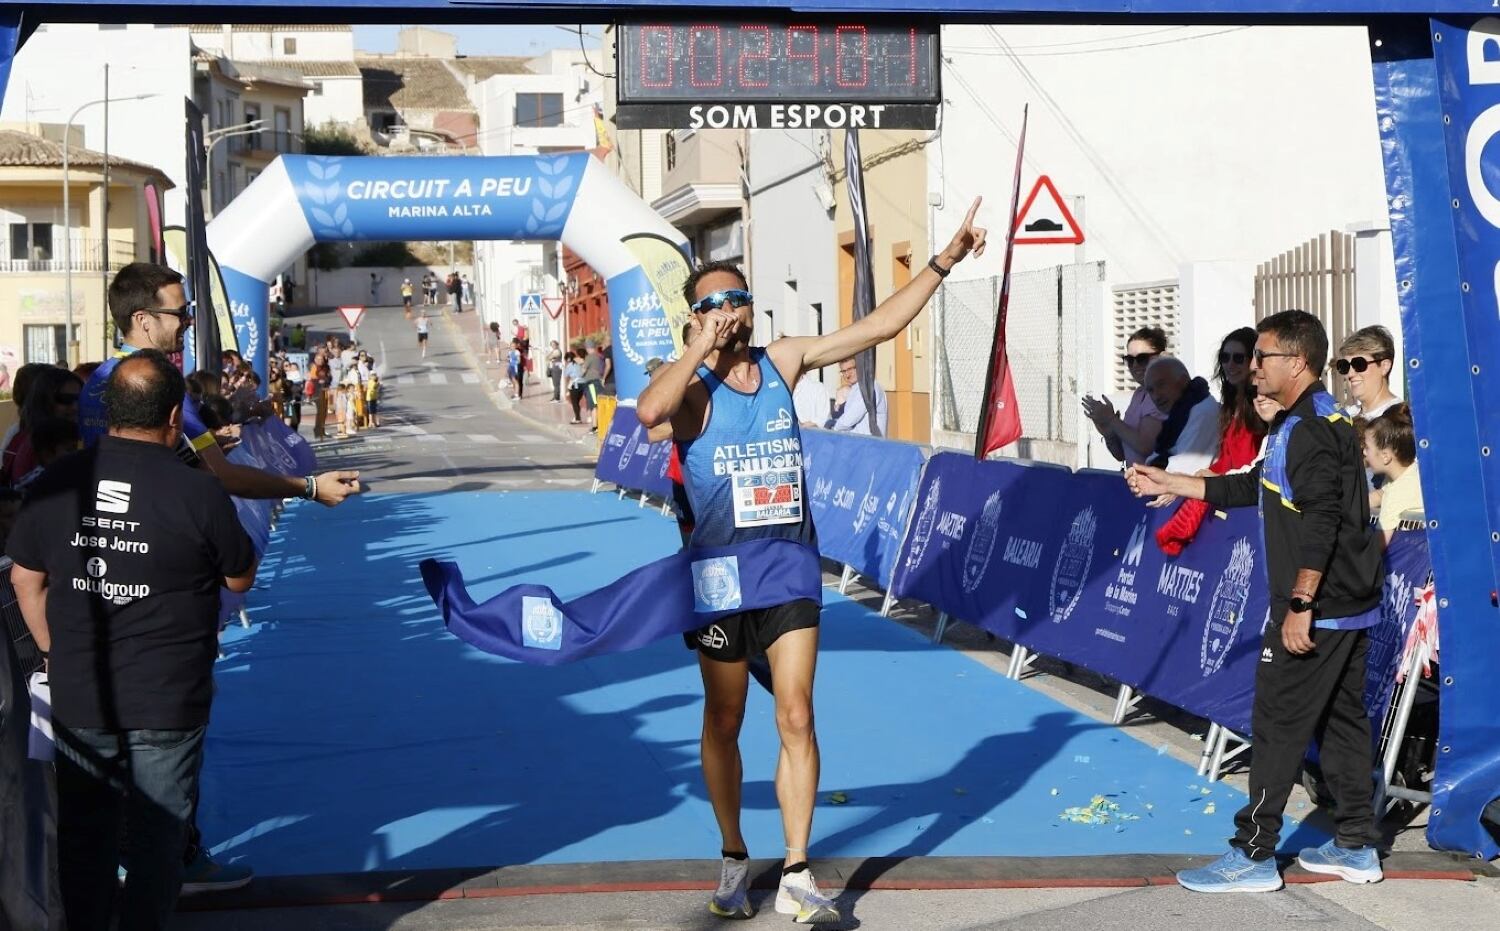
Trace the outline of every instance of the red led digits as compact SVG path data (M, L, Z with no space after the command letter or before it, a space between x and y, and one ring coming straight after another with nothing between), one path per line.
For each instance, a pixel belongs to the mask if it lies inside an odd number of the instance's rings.
M820 71L819 39L817 27L811 25L787 26L786 55L788 61L811 61L810 79L803 82L808 85L817 85ZM809 38L803 41L811 46L811 51L796 52L797 37L799 33ZM788 83L792 76L789 68Z
M763 25L748 25L741 28L741 48L738 66L738 79L741 87L764 88L770 85L770 67L769 63L771 48L770 27ZM759 81L747 73L747 63L762 63L751 70L759 71L763 76ZM758 34L762 43L760 51L754 52L749 49L751 43L750 38Z
M869 41L867 27L858 25L842 25L836 27L835 44L836 55L835 68L835 81L839 87L862 88L869 84ZM845 55L846 37L857 34L859 42L858 60L859 64L858 79L845 80Z
M909 46L909 74L907 83L912 86L915 86L917 79L917 35L915 27L908 30Z
M639 33L639 46L641 77L643 87L670 88L674 83L673 31L671 26L657 25L642 26ZM664 42L664 49L653 56L650 44L650 38L654 32L659 34ZM652 80L652 62L665 63L665 77L660 80Z
M689 28L688 34L689 56L689 81L694 88L719 88L723 83L722 29L716 25L696 25ZM700 35L709 35L713 43L713 52L712 56L714 68L712 81L699 80L698 48Z

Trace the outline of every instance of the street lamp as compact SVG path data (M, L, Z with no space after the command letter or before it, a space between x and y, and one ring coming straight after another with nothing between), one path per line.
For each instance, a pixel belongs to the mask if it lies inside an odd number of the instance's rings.
M117 98L105 97L83 103L75 109L66 122L63 137L63 222L65 231L64 246L66 320L69 365L77 364L78 346L74 326L72 291L72 264L69 169L70 165L70 136L73 122L84 109L97 104L107 104L112 100L119 102L152 98L162 95L158 93L145 93L127 97ZM108 238L107 215L104 219L104 231L106 242ZM106 247L104 255L107 264L108 256ZM104 167L107 173L107 155ZM105 203L109 192L105 190Z
M205 194L209 205L209 209L217 213L212 197L212 178L213 172L212 151L218 143L230 137L256 134L264 128L264 120L257 119L248 122L213 130L205 134L205 168L204 172Z

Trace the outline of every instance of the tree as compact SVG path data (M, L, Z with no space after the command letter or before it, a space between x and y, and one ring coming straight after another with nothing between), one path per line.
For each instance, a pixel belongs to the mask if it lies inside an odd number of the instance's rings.
M316 155L333 155L338 156L367 154L366 149L347 127L329 120L324 122L321 126L305 128L303 134L304 149L307 154Z

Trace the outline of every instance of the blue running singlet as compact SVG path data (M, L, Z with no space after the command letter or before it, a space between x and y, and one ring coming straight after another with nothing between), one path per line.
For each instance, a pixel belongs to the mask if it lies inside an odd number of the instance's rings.
M709 418L699 438L678 443L684 481L695 518L690 547L712 547L763 539L790 539L812 547L815 543L814 528L804 506L802 456L799 429L790 388L763 348L751 348L750 358L760 371L760 387L750 395L728 385L702 365L697 372L709 395Z

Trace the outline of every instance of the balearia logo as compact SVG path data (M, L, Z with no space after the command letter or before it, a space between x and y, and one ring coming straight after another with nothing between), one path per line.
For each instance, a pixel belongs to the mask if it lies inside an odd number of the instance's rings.
M1221 668L1236 639L1237 632L1245 614L1255 562L1255 550L1249 539L1242 537L1233 544L1229 561L1213 593L1204 629L1200 651L1200 665L1203 676L1213 675Z
M1087 581L1092 561L1098 522L1093 507L1089 506L1077 514L1063 543L1052 574L1049 603L1049 614L1053 623L1060 623L1068 619L1078 604Z
M641 428L638 424L633 430L629 438L625 443L620 455L618 465L621 470L624 470L632 460L636 452L636 448L641 434Z
M987 498L980 516L965 559L961 584L964 591L970 595L978 589L986 574L995 549L1002 506L1001 492L997 490Z
M130 503L132 485L129 483L111 480L102 480L97 483L96 496L96 511L108 513L123 514L128 512Z
M928 493L924 499L914 524L908 548L906 567L908 571L920 564L934 533L941 499L941 478L934 478L928 488Z

